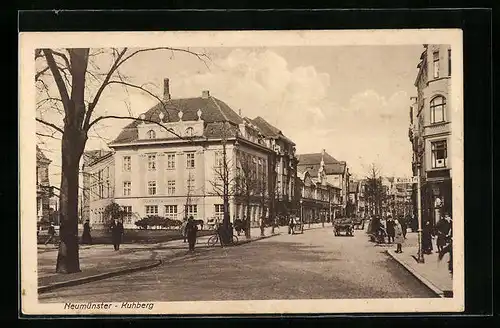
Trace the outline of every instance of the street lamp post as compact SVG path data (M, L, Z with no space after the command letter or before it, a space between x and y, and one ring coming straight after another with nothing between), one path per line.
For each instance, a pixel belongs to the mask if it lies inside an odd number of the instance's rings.
M303 201L304 200L300 199L300 217L301 227L301 231L302 233L304 228L303 225L304 227L303 214Z
M421 197L421 183L420 174L421 166L419 162L417 165L417 206L418 228L418 245L417 262L419 263L423 263L425 262L423 254L422 245L422 218Z

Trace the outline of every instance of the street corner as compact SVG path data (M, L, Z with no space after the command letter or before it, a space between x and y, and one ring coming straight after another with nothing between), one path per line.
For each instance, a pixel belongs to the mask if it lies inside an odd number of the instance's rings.
M137 261L136 263L120 266L105 270L93 269L95 270L87 270L72 274L57 274L39 278L38 294L49 292L59 288L75 286L84 284L109 278L122 275L133 273L138 271L150 269L159 266L164 262L160 259L155 259L153 260L147 260Z

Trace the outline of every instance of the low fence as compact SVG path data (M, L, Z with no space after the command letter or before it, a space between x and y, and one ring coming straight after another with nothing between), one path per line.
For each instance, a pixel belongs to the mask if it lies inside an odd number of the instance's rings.
M151 244L176 240L183 239L178 229L173 230L161 229L125 229L122 241L122 243L126 244L130 243ZM111 244L111 233L105 230L91 230L92 242L94 244ZM38 244L43 244L48 240L49 235L40 233L37 238ZM213 231L209 230L200 230L197 235L200 237L213 234ZM59 242L59 237L57 234L54 238L54 242ZM79 234L81 239L82 231Z

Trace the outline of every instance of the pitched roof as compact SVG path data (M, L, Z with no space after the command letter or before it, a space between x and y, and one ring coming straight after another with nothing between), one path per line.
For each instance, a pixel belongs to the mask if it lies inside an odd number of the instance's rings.
M92 150L88 151L84 151L83 157L85 165L90 165L94 164L98 161L108 156L113 153L113 151L101 150Z
M263 118L259 116L257 116L257 117L251 120L253 124L255 124L259 129L264 136L268 138L281 138L295 146L295 143L290 139L283 134L281 130L272 125Z
M159 122L176 122L180 121L178 114L181 110L183 113L182 120L187 121L193 121L198 119L198 109L202 112L201 117L206 125L204 133L206 137L220 137L222 129L216 129L217 125L211 125L214 123L225 122L229 122L233 125L237 125L243 123L243 119L236 113L224 102L212 96L205 97L175 99L171 99L164 103L159 103L143 113L144 119ZM138 125L143 121L136 120L126 126L112 143L113 144L128 143L138 140ZM161 112L164 116L161 121L160 117ZM235 131L233 128L231 131Z
M36 161L41 162L45 162L50 163L51 161L51 160L47 158L43 152L41 150L37 144L36 147Z
M301 154L297 155L299 162L298 166L299 165L305 165L318 164L321 162L322 156L325 164L336 163L340 163L337 160L327 153L325 152L324 157L322 153L317 153Z
M338 174L344 174L346 167L346 163L342 161L338 161L329 154L325 152L324 157L322 153L317 153L303 154L297 155L299 161L297 167L298 168L307 168L312 171L317 173L319 169L322 157L324 161L325 165L325 175Z
M344 174L344 173L346 169L346 163L344 162L338 162L340 163L335 163L325 164L325 172L327 175L330 174Z

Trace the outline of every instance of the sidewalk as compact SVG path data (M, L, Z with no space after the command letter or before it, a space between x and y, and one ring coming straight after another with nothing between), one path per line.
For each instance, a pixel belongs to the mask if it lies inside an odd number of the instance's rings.
M418 279L439 296L442 297L452 297L453 293L453 283L452 276L448 270L448 255L445 255L441 261L438 260L438 254L434 253L424 256L425 263L418 263L416 259L418 251L418 233L407 233L407 239L403 245L403 253L395 253L393 249L388 249L387 253L404 267ZM436 247L433 248L436 252Z
M101 244L95 245L81 245L79 249L80 266L81 272L70 274L59 274L55 272L57 257L57 249L52 245L38 245L38 292L46 292L57 288L85 283L118 275L155 267L166 261L176 260L187 255L188 245L181 240L174 240L166 242L153 244L122 244L119 251L114 251L112 245ZM264 237L260 237L260 228L251 228L251 239L246 239L243 233L239 238L239 245L274 236L281 234L278 229L273 236L270 228L266 228ZM204 236L197 239L196 249L215 249L218 247L209 247L207 243L210 236ZM282 234L285 227L281 227Z

